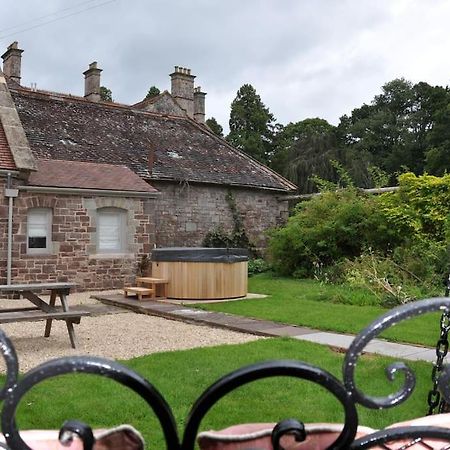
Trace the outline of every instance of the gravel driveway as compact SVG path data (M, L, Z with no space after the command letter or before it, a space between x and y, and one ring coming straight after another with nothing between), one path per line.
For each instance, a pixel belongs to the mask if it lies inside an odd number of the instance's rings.
M262 338L258 336L198 325L189 324L153 316L138 314L117 308L107 307L89 297L93 292L73 293L68 297L70 307L90 308L95 312L92 317L82 317L80 325L74 325L77 339L77 349L71 349L65 322L61 321L53 321L51 337L43 338L45 322L25 322L2 324L1 327L14 343L19 357L20 371L26 371L51 358L73 355L92 355L118 359L126 359L158 352L228 344L243 343ZM2 308L24 305L30 306L29 302L21 300L2 300ZM4 361L0 367L4 372Z

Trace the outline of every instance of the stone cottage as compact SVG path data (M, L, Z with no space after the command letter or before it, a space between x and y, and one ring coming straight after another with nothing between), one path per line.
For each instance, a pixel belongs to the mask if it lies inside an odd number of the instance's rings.
M296 189L295 185L214 135L205 124L205 93L194 85L194 78L189 69L177 67L171 75L171 91L133 105L100 101L100 69L93 62L85 72L85 96L81 97L21 86L21 51L15 41L3 55L3 70L0 74L0 284L42 281L76 281L82 289L103 289L121 286L132 281L140 257L156 246L198 246L208 232L219 227L229 231L234 225L227 197L232 195L243 218L247 233L256 246L263 248L267 229L283 222L287 216L287 201L282 198Z

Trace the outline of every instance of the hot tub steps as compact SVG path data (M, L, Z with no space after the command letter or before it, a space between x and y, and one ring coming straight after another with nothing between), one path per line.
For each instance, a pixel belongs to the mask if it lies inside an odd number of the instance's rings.
M155 289L151 288L134 286L135 287L125 287L123 288L124 292L124 296L127 297L131 295L136 295L139 301L142 301L144 296L149 296L153 299L155 296Z

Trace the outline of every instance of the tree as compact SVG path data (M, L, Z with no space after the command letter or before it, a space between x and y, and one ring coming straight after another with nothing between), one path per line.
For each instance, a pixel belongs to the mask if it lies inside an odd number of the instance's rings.
M226 139L234 146L261 162L268 164L273 150L272 143L275 118L264 104L254 88L249 84L244 84L238 91L236 96L231 105L230 119L229 124L230 128L230 132Z
M106 87L105 86L101 86L100 89L100 97L102 101L111 102L113 101L112 96L112 91Z
M329 161L337 158L337 144L335 127L329 124L325 119L313 118L294 123L290 123L284 127L279 125L278 132L274 138L274 152L270 166L298 186L301 193L309 193L315 190L314 182L310 180L311 175L315 175L325 179L334 180L334 171Z
M364 151L371 155L374 164L391 174L393 182L395 172L404 171L404 166L418 175L425 169L427 151L431 148L440 148L444 140L444 135L448 135L449 117L445 118L445 109L450 102L450 95L449 90L438 86L433 87L423 82L415 84L403 79L396 79L385 84L382 88L382 93L374 98L372 102L352 111L351 115L342 117L339 126L339 132L345 145L357 152ZM433 153L433 161L437 153Z
M152 98L157 96L160 94L160 90L155 86L151 86L145 98L146 99Z
M206 119L206 125L210 128L213 133L220 137L223 137L223 128L217 121L214 117L213 117Z

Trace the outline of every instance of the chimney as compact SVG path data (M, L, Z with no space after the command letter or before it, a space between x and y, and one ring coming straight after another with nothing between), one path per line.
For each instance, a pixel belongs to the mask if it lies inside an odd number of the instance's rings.
M191 75L191 70L183 67L175 66L175 71L170 75L171 79L171 93L190 118L194 118L194 80L195 76Z
M195 120L199 123L204 124L205 122L205 101L206 93L201 91L201 87L199 86L194 89L194 120Z
M93 62L89 65L89 69L84 72L83 73L85 77L85 92L84 97L89 100L95 102L100 101L100 76L102 69L97 68L97 62Z
M5 76L16 82L20 85L21 75L21 54L24 51L18 48L18 43L19 42L15 41L8 47L6 52L1 56L3 60L3 72Z

